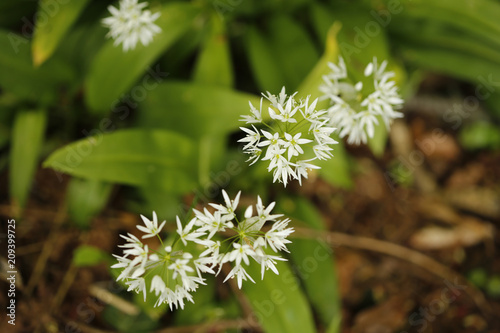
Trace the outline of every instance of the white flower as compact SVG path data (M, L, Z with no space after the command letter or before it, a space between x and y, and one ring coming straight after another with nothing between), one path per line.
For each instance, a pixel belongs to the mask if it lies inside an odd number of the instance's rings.
M210 239L218 232L223 232L227 228L232 228L233 226L231 219L226 216L223 216L220 211L216 211L213 215L205 208L203 213L193 209L197 218L200 223L200 227L199 231L208 231L209 233L206 239Z
M246 115L242 115L242 117L239 121L245 121L247 124L258 123L262 122L262 103L263 99L261 97L260 104L260 109L258 110L254 107L252 103L249 101L250 110L252 114L251 116Z
M257 212L256 216L262 223L260 227L262 227L263 223L267 221L274 221L278 218L283 216L283 214L271 214L271 212L275 205L275 202L271 202L267 207L264 206L260 197L260 196L257 197L257 201L256 208Z
M308 170L313 169L317 169L321 168L317 166L309 163L307 163L311 160L299 160L301 161L297 161L296 166L295 173L296 171L298 181L300 185L302 185L301 183L302 177L306 178L307 180L308 176Z
M286 219L281 221L274 223L270 230L266 232L264 238L266 242L271 248L275 252L283 250L288 252L285 244L292 242L286 239L293 231L293 228L286 228L290 220Z
M162 31L154 22L160 15L160 13L153 14L148 10L142 10L149 4L146 2L138 3L138 0L120 0L119 8L112 6L107 6L111 16L102 20L103 25L111 29L107 35L115 40L114 45L123 44L123 51L126 52L130 49L135 49L136 45L139 41L145 46L151 42L155 34Z
M228 254L226 260L230 262L234 262L236 266L237 266L241 265L241 261L242 261L247 265L249 265L249 261L248 256L252 256L256 254L255 253L253 249L247 244L243 244L243 245L237 243L233 243L234 250Z
M143 238L148 238L156 236L162 229L167 221L163 221L161 225L159 227L158 225L158 221L156 213L153 210L153 221L151 221L144 216L140 215L146 227L138 225L137 228L143 232L147 234L143 236L141 237Z
M383 120L388 131L393 120L403 116L396 110L402 107L403 101L399 96L395 82L390 79L396 74L386 71L388 61L384 61L379 66L376 58L365 67L364 76L373 78L373 85L365 85L361 82L353 84L349 81L343 59L339 56L339 66L328 64L333 71L328 75L323 76L324 84L318 88L323 94L322 99L330 99L331 106L328 110L331 125L339 128L339 136L342 138L346 137L349 144L367 143L368 138L373 138L375 134L375 125L379 124L379 119Z
M123 280L129 291L143 294L146 300L148 290L157 297L155 307L167 302L170 308L183 308L186 301L193 302L192 292L196 291L199 286L206 284L203 275L208 274L218 275L221 271L223 264L228 263L234 266L223 281L236 277L240 289L244 280L254 281L244 267L250 265L252 260L261 265L261 275L270 268L274 273L279 274L276 262L285 259L277 255L268 255L264 250L268 246L276 252L283 250L287 252L286 245L291 242L287 238L294 230L288 227L289 219L277 221L283 214L272 214L276 202L273 202L266 207L258 195L254 210L252 205L245 210L244 215L238 219L236 214L241 195L240 191L232 200L226 191L222 191L224 205L213 203L208 204L216 211L212 213L205 207L203 212L193 209L194 216L184 227L177 216L176 220L178 237L167 239L168 244L163 244L163 239L160 249L150 251L148 245L143 244L140 239L131 234L122 237L127 243L119 246L123 249L123 256L114 255L118 261L111 267L120 271L117 281ZM153 212L153 222L143 217L146 226L140 226L140 230L155 236L163 226L158 227L157 215ZM216 234L224 231L229 228L233 230L232 236L223 240L215 240ZM272 224L271 228L266 232L261 229L266 222ZM295 138L300 141L300 135ZM227 237L223 234L217 237ZM152 279L146 278L152 275Z
M250 147L255 147L261 138L261 136L259 132L255 127L256 126L252 125L254 131L251 130L244 127L240 127L240 129L247 133L247 136L237 141L240 142L247 142L247 143L243 148L243 149L247 149Z
M206 242L204 241L199 239L199 236L200 237L206 234L207 233L201 232L191 231L197 220L198 219L194 218L187 224L185 228L183 228L180 220L178 216L176 216L177 230L178 236L179 234L181 241L185 244L183 245L187 245L187 241L192 241L196 243L202 244Z
M172 278L175 279L179 276L180 276L184 285L190 285L190 278L188 277L188 273L193 272L194 272L194 269L189 265L190 263L190 259L192 259L192 255L188 253L184 253L183 258L184 259L176 259L174 263L173 263L167 268L174 271L173 274Z
M234 200L231 200L225 190L222 190L222 192L226 206L225 206L218 204L214 204L210 203L210 205L218 210L225 218L229 218L232 219L235 215L235 211L237 208L239 201L241 193L241 191L237 194Z
M243 152L251 155L247 161L252 165L258 161L269 161L268 171L273 173L273 181L283 183L285 187L290 179L299 179L294 169L297 160L303 160L308 156L309 160L330 158L333 154L324 152L332 150L332 148L321 148L322 154L315 152L314 146L328 146L338 143L329 136L336 130L329 125L329 113L325 110L317 110L318 99L311 100L309 96L299 102L295 98L296 92L288 97L284 87L277 97L268 92L264 96L272 105L267 109L272 122L267 122L262 119L261 111L256 110L250 103L250 111L253 116L242 116L241 120L252 125L252 129L240 127L246 136L237 141L245 143ZM338 72L342 73L342 68L337 68ZM315 157L311 158L314 152ZM304 168L303 172L308 172ZM261 126L253 124L261 124Z
M238 265L233 268L228 274L224 280L225 283L229 278L234 278L236 275L238 287L240 290L242 286L242 281L245 280L250 279L254 284L255 282L252 278L241 265Z
M153 292L155 292L156 296L157 296L165 291L166 287L165 283L161 277L162 276L156 275L152 279L150 291Z

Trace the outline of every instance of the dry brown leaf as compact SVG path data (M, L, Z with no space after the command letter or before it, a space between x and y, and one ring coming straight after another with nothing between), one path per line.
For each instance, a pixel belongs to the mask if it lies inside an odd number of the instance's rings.
M496 218L500 217L500 194L498 189L471 187L473 188L462 189L458 191L455 189L446 191L444 196L446 200L456 207L470 211L486 217Z
M488 239L492 239L494 232L494 228L491 224L479 221L473 218L468 218L461 221L459 225L450 228L446 228L435 226L426 227L416 232L410 239L410 245L415 248L421 250L437 250L449 248L471 246Z
M356 316L354 326L351 331L354 333L389 333L394 332L405 324L410 310L413 306L413 301L408 299L405 295L398 295L392 297L385 301L360 313L360 314Z

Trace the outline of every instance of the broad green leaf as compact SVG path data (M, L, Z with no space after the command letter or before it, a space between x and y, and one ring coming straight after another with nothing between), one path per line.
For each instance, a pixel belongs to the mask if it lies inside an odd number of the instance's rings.
M60 172L64 172L74 176L106 182L126 184L143 187L157 187L173 193L181 193L192 190L196 185L195 175L197 152L192 140L173 132L158 130L123 130L108 134L86 138L70 144L54 152L44 163L44 167L50 167Z
M179 132L194 138L201 138L206 135L224 136L245 123L238 121L243 114L249 114L249 101L258 108L260 104L260 98L250 94L238 92L227 88L183 82L165 82L149 93L147 98L141 105L142 112L138 115L140 126L150 128L161 128Z
M67 2L59 2L52 0L41 0L39 3L37 24L36 24L32 46L33 63L38 66L51 56L64 36L68 31L86 6L89 0L74 0ZM45 17L44 21L39 20L41 17Z
M209 22L209 32L197 60L194 75L194 81L201 84L207 84L227 87L231 87L233 84L233 71L227 34L226 34L224 22L215 14L214 14Z
M53 103L56 98L59 85L64 82L68 82L72 80L74 75L73 70L61 61L51 61L35 69L32 64L31 57L31 49L30 42L27 38L9 31L0 30L0 66L0 88L5 91L11 92L21 99L31 101L43 106Z
M74 222L81 228L88 228L92 217L98 213L105 207L112 189L112 185L110 184L101 182L97 180L72 178L68 186L67 198L68 212Z
M147 47L140 44L133 50L124 53L121 46L114 46L110 39L97 54L86 80L86 101L89 107L95 111L105 111L111 109L122 93L126 92L158 57L161 53L165 51L188 30L199 12L198 8L189 3L179 3L175 2L166 4L161 8L161 15L155 22L163 31L155 36L153 41Z
M285 78L285 82L283 85L287 87L289 91L295 90L314 66L319 58L319 53L312 42L311 38L303 27L287 16L283 15L279 15L272 18L269 22L269 45L271 50L279 60L276 64L280 67ZM280 91L270 92L276 94Z
M467 80L477 84L481 84L485 89L480 91L485 94L496 90L499 84L496 78L500 77L500 63L495 63L478 57L474 55L463 53L459 53L455 50L435 47L430 48L425 46L412 44L400 43L402 56L409 62L422 68L451 75L458 78Z
M264 35L255 27L250 27L245 37L245 45L252 72L259 87L264 92L268 91L274 93L279 93L285 82L283 71L278 64L279 62L272 51L270 46Z
M92 266L98 264L102 262L111 262L111 256L106 252L100 249L93 246L81 245L74 252L72 261L75 266L79 267Z
M439 1L425 0L405 0L401 2L403 10L396 15L406 18L411 18L426 19L444 23L475 35L480 39L487 41L498 48L500 45L500 41L498 37L500 34L500 22L498 18L500 15L500 3L489 0L477 0L473 1L463 0L443 0Z
M31 110L29 111L22 111L17 113L12 132L12 144L9 167L10 171L9 183L11 199L13 200L15 206L24 209L35 171L38 164L38 159L40 151L44 138L47 116L45 110Z
M341 309L341 302L337 274L335 268L335 261L330 246L324 242L310 239L293 239L291 244L288 245L291 257L299 275L302 280L306 293L319 317L325 326L329 324L333 321L340 323ZM321 230L325 229L321 215L314 206L308 200L298 197L283 197L276 201L280 203L280 210L293 220L296 219L301 223L312 229Z
M303 98L310 94L312 98L319 98L320 94L319 87L323 82L322 76L327 74L331 71L326 63L335 61L338 57L339 51L336 37L338 32L341 27L340 23L335 23L330 28L327 39L325 52L319 61L300 86L298 96ZM338 138L334 138L340 143L333 146L334 150L334 156L330 159L316 162L321 168L319 171L320 175L333 185L349 188L352 184L346 152L342 144ZM318 103L317 109L325 109L329 106L326 100Z
M266 272L264 279L260 280L261 272L260 266L253 261L245 271L256 280L255 284L250 281L243 282L243 290L249 301L255 314L255 318L259 324L263 327L264 331L270 333L276 332L285 333L309 333L316 332L311 312L307 301L301 290L297 280L288 263L280 261L275 265L280 274L277 275L270 271Z
M491 62L499 63L500 55L500 48L487 43L483 40L477 38L477 36L467 31L460 30L440 23L428 20L419 20L400 17L394 18L394 24L397 28L391 25L389 31L395 43L401 42L404 44L414 44L431 48L438 48L454 50L458 53L473 55ZM419 34L414 34L415 30L421 31Z

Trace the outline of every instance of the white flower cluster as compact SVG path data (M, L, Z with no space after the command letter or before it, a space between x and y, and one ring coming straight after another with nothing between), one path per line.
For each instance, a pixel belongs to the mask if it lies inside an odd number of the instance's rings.
M259 196L255 205L256 215L252 205L247 208L242 219L238 219L235 213L239 202L240 192L232 201L225 191L222 192L226 205L211 204L212 212L205 208L203 212L194 209L194 217L184 226L177 216L176 239L166 247L162 242L162 249L153 252L134 235L121 236L128 242L120 247L124 248L124 256L115 256L119 262L111 267L123 269L117 280L123 280L128 287L128 291L142 292L145 300L148 290L158 297L155 306L166 303L171 307L184 307L184 300L194 301L191 294L201 284L205 284L202 273L219 274L224 263L231 263L233 267L224 280L236 277L239 289L244 279L254 281L244 268L250 264L250 257L260 264L262 279L266 270L270 269L277 274L276 262L287 260L279 256L267 254L265 249L269 247L275 252L287 251L286 244L291 242L287 238L294 230L288 227L289 219L278 220L283 214L271 214L275 202L265 207ZM166 222L158 226L157 214L153 212L153 221L141 215L145 225L136 227L145 234L142 239L156 236L161 240L159 235ZM217 234L227 230L232 230L234 235L227 239L219 238ZM266 222L272 222L270 229L266 231L260 230ZM191 251L195 247L199 251Z
M119 4L119 8L112 6L107 6L111 16L102 20L103 25L111 29L106 37L111 37L115 40L114 45L123 44L124 53L130 49L135 49L137 42L140 41L145 47L153 40L153 36L161 31L161 28L153 23L160 15L160 13L153 14L148 10L142 10L149 5L147 2L138 3L138 0L120 0Z
M373 138L374 134L374 128L381 118L385 124L388 131L393 119L403 117L402 113L395 111L402 106L403 102L399 95L394 81L389 80L394 76L394 72L386 71L387 61L378 66L376 58L366 66L364 73L365 77L373 77L373 83L364 87L362 81L353 85L349 80L345 63L341 56L338 64L328 63L331 70L330 74L323 76L324 84L319 89L323 94L322 99L330 99L331 105L327 112L330 119L330 125L338 126L341 138L348 136L347 143L352 144L367 143L367 137Z
M260 107L258 110L249 102L251 115L243 115L241 121L251 124L252 128L240 127L247 135L238 141L245 143L244 152L250 154L251 165L260 160L269 161L268 172L273 171L274 181L278 180L286 186L289 179L297 179L301 185L302 177L308 178L308 170L321 168L309 162L317 159L321 160L328 159L332 156L330 145L338 143L330 137L335 128L328 126L329 119L325 110L316 110L318 99L310 102L310 95L304 100L298 101L294 98L297 92L289 96L285 92L285 86L277 97L268 92L264 97L272 104L267 110L272 121L264 122L262 115L262 106L263 98L261 98ZM256 128L255 124L263 128Z

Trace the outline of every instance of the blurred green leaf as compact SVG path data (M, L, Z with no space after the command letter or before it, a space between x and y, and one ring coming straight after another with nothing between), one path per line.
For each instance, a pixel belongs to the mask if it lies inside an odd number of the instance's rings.
M12 134L12 144L9 169L10 171L9 184L11 197L16 207L24 208L27 200L31 185L37 165L41 146L44 140L47 116L45 110L31 110L18 112L14 122Z
M276 63L284 75L285 79L282 85L286 86L288 91L295 91L299 85L314 66L319 58L319 53L312 42L310 37L305 29L288 16L282 15L278 15L269 20L268 34L269 36L269 48L279 61ZM273 91L270 93L277 93L280 91Z
M148 333L153 331L159 324L158 320L153 319L143 312L141 312L137 315L132 315L124 313L112 306L105 306L103 313L103 317L107 323L111 324L114 328L121 332L126 333Z
M20 6L20 0L2 0L0 3L0 26L7 28L9 27L18 26L22 21L23 25L20 32L28 38L32 35L35 26L31 23L34 17L32 15L35 11L37 7L37 2L33 1L23 1L22 6Z
M182 193L193 189L196 185L195 179L197 160L197 153L192 140L173 132L158 130L124 130L98 137L90 137L70 144L56 151L44 161L44 166L79 177L107 182L164 189L172 193Z
M484 269L480 268L476 268L468 273L467 275L467 279L474 285L479 288L484 289L488 281L488 275L486 271Z
M268 91L272 93L278 93L285 84L284 73L278 64L279 62L272 51L270 46L263 33L254 27L250 27L245 37L245 46L249 61L252 68L252 72L259 87L264 92Z
M81 245L74 252L72 261L75 266L79 267L92 266L98 264L102 262L111 262L111 256L106 252L100 249L93 246Z
M256 96L226 88L186 82L165 82L149 93L147 98L141 105L142 112L138 115L139 124L143 127L152 128L161 128L179 132L194 138L200 138L206 135L224 136L244 124L238 121L242 114L249 114L249 100L258 108L261 99Z
M467 0L443 0L439 1L427 0L405 0L401 1L402 9L398 14L401 18L412 19L426 19L444 23L475 35L479 38L495 45L500 46L500 22L498 18L500 15L500 6L498 2L487 0L476 0L472 2Z
M486 290L489 295L495 298L500 298L500 275L495 275L491 276L486 287Z
M277 275L270 271L266 273L264 279L260 281L261 271L260 265L253 262L246 269L249 275L255 278L256 284L248 281L243 283L243 291L249 300L258 321L266 332L294 333L299 332L303 333L316 332L311 312L307 301L288 263L286 262L278 261L276 267L280 274Z
M63 82L70 82L74 77L74 71L59 59L55 61L48 62L36 69L33 66L31 60L31 49L30 42L27 38L9 31L0 30L0 66L0 87L5 91L14 93L18 97L31 101L37 102L38 106L45 106L54 102L56 98L59 86Z
M329 245L322 241L311 240L307 239L293 239L292 243L288 245L291 257L305 288L307 295L320 318L322 322L325 326L334 321L340 325L341 307L341 302L337 274L335 270L335 260L332 255L332 251ZM321 215L313 204L309 201L300 197L283 197L276 201L280 203L280 210L287 216L293 219L297 219L308 227L317 230L325 230Z
M53 0L39 0L38 16L45 15L47 21L41 21L37 20L32 45L32 51L33 63L38 66L51 56L64 36L68 31L86 6L89 0L76 0L60 3Z
M228 40L224 23L215 13L209 21L209 32L197 60L194 75L194 81L201 84L208 84L226 87L231 87L233 84L233 71Z
M91 218L101 211L105 207L112 189L112 185L110 184L91 179L84 179L72 178L68 186L67 198L68 212L72 220L81 228L88 228L90 223Z
M327 39L325 52L319 61L301 84L298 90L298 97L305 98L308 94L314 99L320 97L319 87L323 82L322 76L328 74L330 70L327 64L329 62L336 62L339 52L336 36L341 26L339 23L335 23L330 28ZM333 146L334 150L334 157L327 160L317 161L317 165L322 168L318 171L320 175L333 185L349 188L352 184L346 152L341 141L339 144ZM325 100L318 102L317 109L326 109L328 106L328 101ZM338 137L334 138L339 141Z
M462 146L467 149L471 150L478 149L500 149L500 128L492 123L480 121L467 125L463 128L461 130L459 134L459 138Z
M500 77L500 63L494 63L485 59L481 59L474 55L456 52L456 50L425 46L408 43L401 43L401 53L406 60L416 66L430 70L451 75L457 78L464 79L481 85L488 90L482 93L488 93L498 85L496 77Z
M164 52L179 38L188 30L199 12L198 8L189 3L180 3L174 2L163 5L161 15L155 22L163 31L154 37L154 41L145 47L140 44L136 49L123 52L121 46L114 46L112 40L108 41L96 56L86 80L86 102L93 111L103 111L110 110L122 93L126 92L146 70L148 66Z

